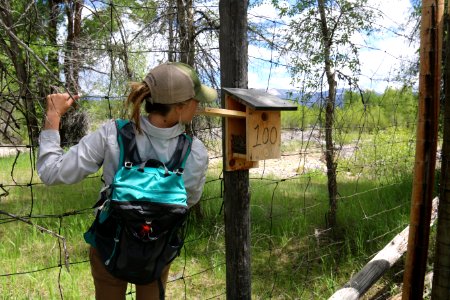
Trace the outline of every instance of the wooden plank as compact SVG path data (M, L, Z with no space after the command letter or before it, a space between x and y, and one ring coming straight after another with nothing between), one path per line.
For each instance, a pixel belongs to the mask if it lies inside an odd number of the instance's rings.
M233 146L232 142L236 137L240 137L245 140L246 133L246 119L238 118L225 118L225 136L224 136L226 148L225 159L225 171L249 170L247 169L258 167L258 161L248 161L246 158L246 149L241 149L241 153L237 153ZM246 110L245 106L237 101L235 98L230 95L225 95L225 104L226 110L233 111L240 111L242 112Z
M335 292L328 300L355 300L360 299L364 293L368 291L371 286L399 259L400 259L407 249L409 230L409 225L402 232L397 235L368 263L344 285L344 287ZM432 216L430 226L432 226L437 218L438 204L438 199L437 197L433 199L432 208Z
M196 114L201 115L211 116L226 117L245 118L246 116L246 112L244 111L232 110L228 109L216 108L202 107L197 110Z
M281 111L259 111L247 108L247 114L248 116L246 120L247 134L246 138L247 152L247 160L252 161L257 161L269 159L279 159L281 156Z

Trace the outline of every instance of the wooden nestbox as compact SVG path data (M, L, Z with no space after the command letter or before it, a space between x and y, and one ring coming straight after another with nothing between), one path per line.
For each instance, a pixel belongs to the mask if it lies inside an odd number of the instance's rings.
M215 115L225 117L225 130L224 134L226 153L224 153L225 159L225 167L226 171L242 170L251 168L258 167L258 161L263 160L280 158L281 154L281 110L297 110L298 107L287 101L281 99L275 96L259 90L235 88L223 88L225 99L225 109L204 108L203 114L210 115Z

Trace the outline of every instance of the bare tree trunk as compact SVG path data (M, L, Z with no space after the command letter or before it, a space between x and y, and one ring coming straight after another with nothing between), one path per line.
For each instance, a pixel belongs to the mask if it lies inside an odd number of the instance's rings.
M60 1L56 0L49 0L48 5L49 13L50 17L48 29L48 34L49 42L53 45L57 45L57 31L58 19L60 11L59 5ZM51 51L48 55L48 64L49 68L57 74L59 62L58 64L58 51Z
M80 52L79 48L81 31L82 15L83 4L84 0L75 0L74 9L75 13L74 20L74 31L73 58L72 65L73 81L74 79L73 86L73 91L79 93L79 75L81 60Z
M177 11L179 31L180 45L180 61L187 64L192 66L194 63L195 50L194 41L194 28L192 6L192 0L177 0Z
M321 23L322 41L324 49L325 69L329 90L328 88L328 95L326 99L325 133L326 150L325 154L327 170L329 202L329 211L327 215L327 227L333 227L337 224L336 217L337 209L338 205L337 200L337 193L336 170L337 165L335 161L333 138L333 130L336 95L336 85L335 74L332 69L331 56L330 58L331 41L330 34L327 23L324 0L318 0L318 6L320 15Z
M128 41L127 41L125 32L123 24L120 15L116 14L116 19L118 26L118 27L122 42L122 47L120 55L120 59L121 59L124 65L125 73L127 77L128 80L131 81L134 79L134 75L132 69L131 69L129 64L128 49Z
M74 0L66 3L66 13L68 22L67 27L67 36L64 63L64 71L66 83L66 89L75 94L79 93L79 75L81 60L79 48L79 41L81 32L82 18L83 0ZM85 113L70 109L62 118L60 127L61 143L65 145L71 145L76 143L86 134L87 128L87 118Z
M73 92L73 89L71 89L72 82L73 82L71 62L72 58L72 50L74 46L74 30L73 9L72 2L66 3L67 26L67 32L66 45L64 57L64 72L66 84L66 87Z
M60 5L62 0L49 0L47 5L49 17L47 31L48 40L51 45L56 45L57 41L58 19L61 12ZM37 88L39 92L40 107L45 107L45 96L51 92L50 86L52 85L56 86L60 83L54 81L56 76L43 76L36 79ZM47 55L47 59L46 63L49 70L51 70L52 74L59 74L59 68L58 51L54 50L55 51L50 51Z
M38 119L33 100L33 96L30 90L30 77L26 67L27 63L26 56L15 38L11 34L17 36L11 13L10 1L6 0L0 0L1 5L4 9L0 10L0 18L4 26L8 28L7 33L10 38L6 41L0 38L0 46L4 48L5 52L13 63L16 72L16 76L20 86L19 96L22 100L22 103L25 110L25 117L27 124L28 133L29 139L32 145L37 145L38 134L39 132Z
M169 0L168 3L169 8L168 9L168 18L169 30L168 49L169 49L168 54L168 61L174 62L176 60L175 49L175 41L174 22L174 0Z
M83 0L73 0L73 2L68 2L66 8L66 13L68 22L67 27L67 34L65 54L64 61L64 69L66 84L67 89L72 92L77 93L79 89L79 84L78 80L79 76L79 63L80 65L79 56L78 43L81 30L81 16L82 4Z

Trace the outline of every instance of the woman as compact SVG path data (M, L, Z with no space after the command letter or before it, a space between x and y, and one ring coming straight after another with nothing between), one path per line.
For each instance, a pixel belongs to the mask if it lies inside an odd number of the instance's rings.
M195 71L190 66L180 63L166 63L153 68L141 83L131 83L131 90L126 103L132 106L131 121L135 123L137 145L142 159L155 158L163 162L168 161L175 150L178 140L178 136L184 132L184 125L192 120L200 102L207 103L217 98L217 92L213 89L201 84ZM78 144L72 147L65 153L60 146L59 127L61 118L79 97L71 95L67 94L54 94L47 96L47 105L45 125L40 137L40 146L37 164L38 175L45 184L74 183L97 171L103 166L103 176L106 186L111 184L119 162L119 150L115 121L110 121L96 131L82 138ZM186 162L185 171L182 175L188 196L189 207L199 202L205 181L208 158L206 149L200 140L193 138L191 151ZM108 273L96 249L91 246L90 251L91 272L94 280L96 299L125 299L127 282L116 278ZM159 290L157 282L153 282L147 285L136 285L136 299L159 299ZM167 267L160 278L164 286L167 280L169 267ZM144 101L147 116L140 116L141 106Z

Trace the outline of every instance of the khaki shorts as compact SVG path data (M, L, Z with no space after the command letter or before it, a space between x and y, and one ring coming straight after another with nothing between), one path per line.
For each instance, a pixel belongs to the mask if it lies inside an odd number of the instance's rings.
M95 296L97 300L121 300L125 299L128 282L122 280L114 277L107 271L96 249L91 246L89 255L90 259L91 269L95 287ZM158 282L156 281L146 285L136 285L136 300L159 300L159 291ZM162 271L161 280L165 289L168 277L170 265L169 265Z

